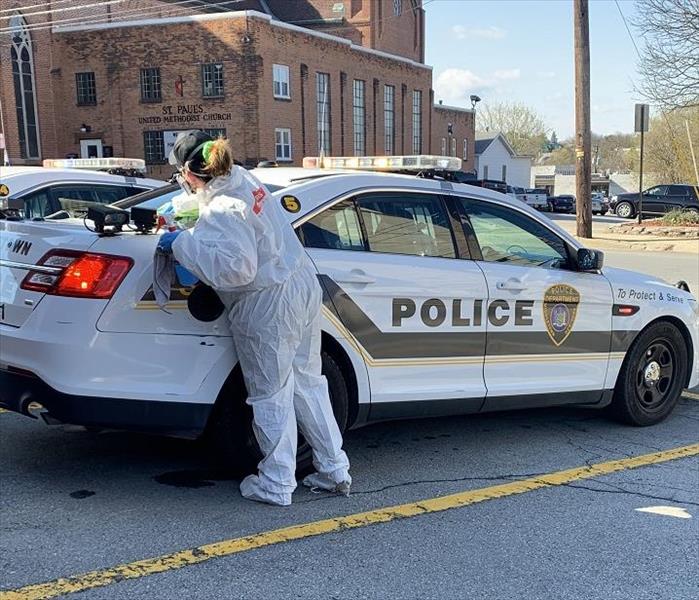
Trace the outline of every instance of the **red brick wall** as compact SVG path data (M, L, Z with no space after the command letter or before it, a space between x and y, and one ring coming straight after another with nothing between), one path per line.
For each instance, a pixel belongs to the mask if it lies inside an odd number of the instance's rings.
M442 154L442 140L446 140L447 148L447 155L451 156L451 139L456 140L456 156L463 159L463 140L467 140L468 148L467 159L463 161L463 171L472 171L475 167L475 159L474 155L475 145L475 114L471 111L435 105L433 110L432 125L432 153L437 154ZM448 132L448 123L452 123L452 135L450 139Z

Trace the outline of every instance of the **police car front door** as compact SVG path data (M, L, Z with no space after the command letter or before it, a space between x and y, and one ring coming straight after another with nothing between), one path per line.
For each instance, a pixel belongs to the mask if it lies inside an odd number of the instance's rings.
M498 204L467 199L464 204L482 260L476 261L486 276L488 287L487 338L484 373L487 390L486 410L565 403L598 402L604 387L610 353L613 298L609 283L601 274L570 271L567 246L554 232L522 212Z
M487 292L484 275L474 262L458 258L451 227L441 196L408 192L371 192L334 205L300 227L300 233L309 254L314 261L334 310L364 358L371 386L371 418L478 411L482 405L485 389L482 370L485 347L485 323L482 316L482 304Z

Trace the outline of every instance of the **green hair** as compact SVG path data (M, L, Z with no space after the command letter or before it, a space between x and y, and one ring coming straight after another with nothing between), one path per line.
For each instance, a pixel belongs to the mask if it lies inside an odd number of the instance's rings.
M202 153L204 160L205 164L208 164L211 154L211 153L214 143L213 141L208 141L203 144Z

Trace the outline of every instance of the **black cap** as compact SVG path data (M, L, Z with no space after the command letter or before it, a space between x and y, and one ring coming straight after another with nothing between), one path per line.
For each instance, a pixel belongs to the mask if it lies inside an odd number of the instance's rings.
M189 170L196 174L204 175L205 161L203 155L203 147L206 142L213 141L213 138L202 130L190 130L180 133L177 137L172 150L169 156L169 163L180 168L184 167L186 163L189 163Z

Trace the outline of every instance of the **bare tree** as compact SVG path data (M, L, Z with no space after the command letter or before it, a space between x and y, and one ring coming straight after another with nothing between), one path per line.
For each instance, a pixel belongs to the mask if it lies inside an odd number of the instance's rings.
M645 163L644 168L650 173L654 173L664 183L697 183L695 177L690 146L690 137L695 148L699 150L699 109L691 107L685 109L677 110L656 116L651 121L648 134L646 134ZM690 133L687 137L687 128Z
M632 21L643 40L639 69L643 82L639 91L654 104L665 110L699 105L699 0L636 0L636 16Z
M532 108L520 103L503 102L494 104L487 104L477 112L479 134L493 134L502 133L508 141L517 154L537 157L541 152L544 146L548 141L547 137L548 129L543 119Z

